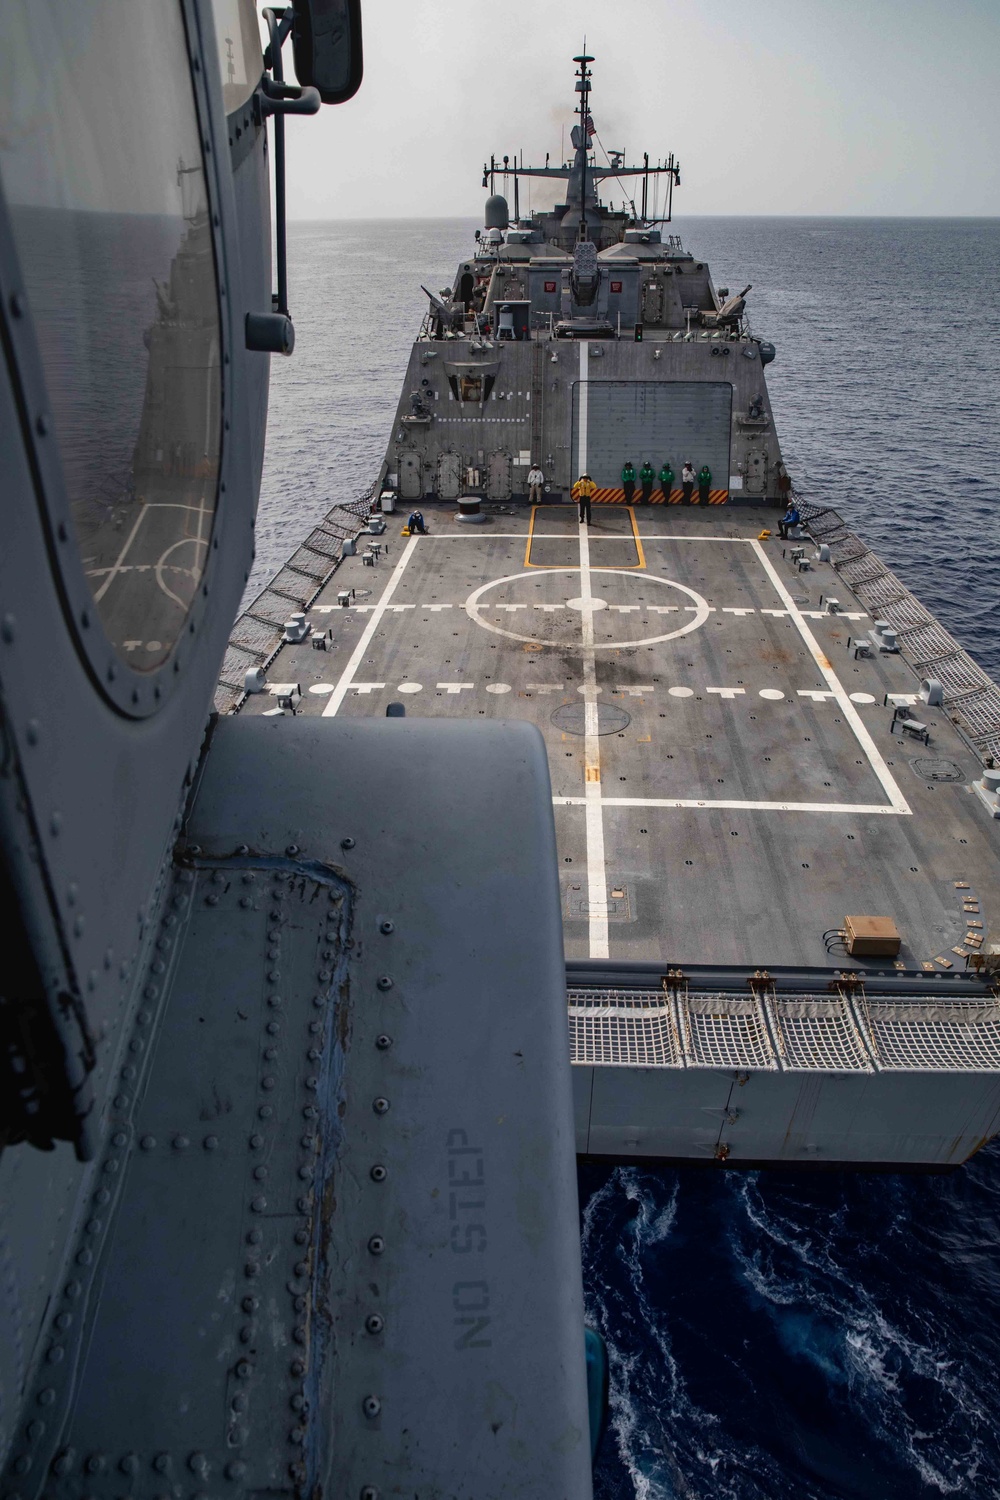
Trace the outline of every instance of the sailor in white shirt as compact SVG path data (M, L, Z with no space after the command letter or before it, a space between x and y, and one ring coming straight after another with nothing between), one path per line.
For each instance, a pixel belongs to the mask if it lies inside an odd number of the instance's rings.
M689 459L684 465L682 471L682 503L689 506L692 502L692 497L695 480L695 475L691 461Z
M536 504L542 503L544 478L543 472L537 464L533 464L529 471L527 478L529 503Z

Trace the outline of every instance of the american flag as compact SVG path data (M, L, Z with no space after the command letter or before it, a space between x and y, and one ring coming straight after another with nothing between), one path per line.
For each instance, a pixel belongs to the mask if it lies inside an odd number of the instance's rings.
M585 124L586 132L589 141L595 134L596 132L596 127L591 116L588 111Z

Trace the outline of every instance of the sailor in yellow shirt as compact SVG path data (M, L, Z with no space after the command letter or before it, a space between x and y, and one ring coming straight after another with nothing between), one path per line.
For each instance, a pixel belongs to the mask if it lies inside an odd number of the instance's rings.
M589 475L585 471L578 479L572 487L572 497L579 502L579 519L581 524L589 524L591 520L591 506L592 498L596 491L596 485Z

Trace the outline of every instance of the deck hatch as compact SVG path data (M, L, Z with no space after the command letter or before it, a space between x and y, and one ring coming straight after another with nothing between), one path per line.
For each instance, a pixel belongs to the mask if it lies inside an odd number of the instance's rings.
M727 484L730 468L732 386L729 382L601 381L589 380L586 384L586 402L581 400L581 385L574 385L572 454L585 454L582 467L586 467L600 490L610 489L621 493L623 461L630 458L637 469L648 458L656 470L667 460L678 477L686 460L690 458L696 469L707 463L716 488ZM581 407L585 413L586 441L581 447L579 430Z

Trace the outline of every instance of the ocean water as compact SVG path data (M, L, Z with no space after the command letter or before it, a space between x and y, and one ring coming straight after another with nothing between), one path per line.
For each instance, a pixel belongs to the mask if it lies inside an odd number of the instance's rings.
M939 1496L1000 1497L1000 1147L990 1147L950 1177L583 1168L580 1175L583 1249L589 1318L606 1334L611 1364L611 1419L596 1471L600 1500L919 1500ZM797 486L810 500L834 504L998 681L1000 674L997 604L1000 593L1000 283L1000 220L715 219L677 221L685 243L733 292L752 282L747 304L754 331L778 346L768 382L784 455ZM289 237L289 285L298 343L293 359L272 361L272 397L255 569L248 592L256 592L327 507L364 490L383 454L412 337L427 303L418 286L444 287L471 243L474 221L293 225Z

